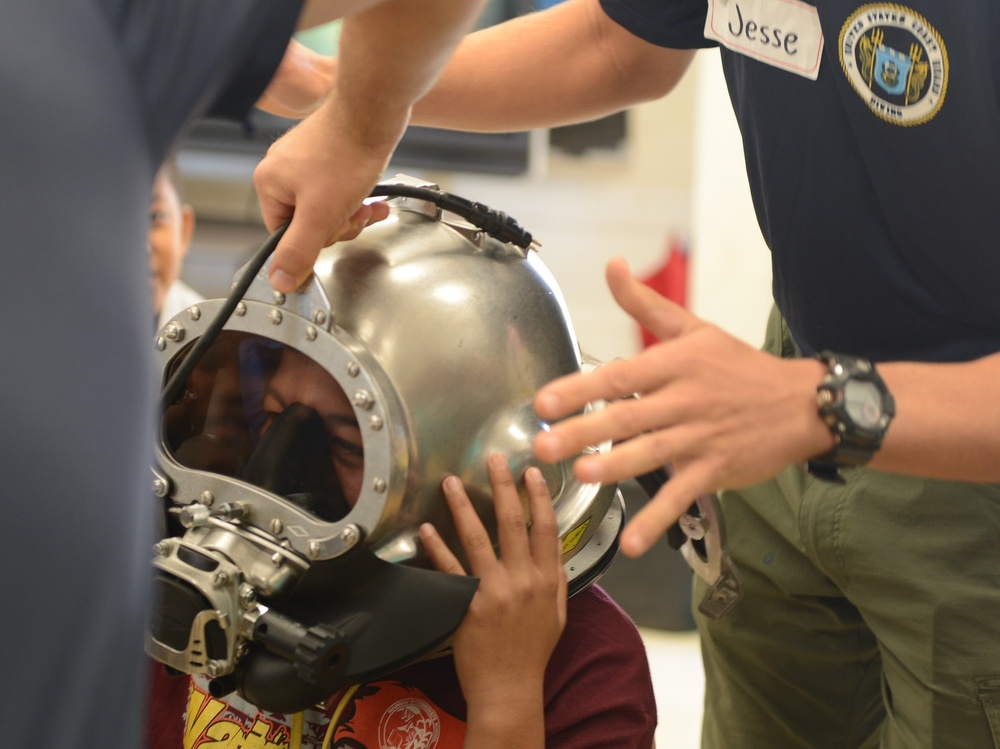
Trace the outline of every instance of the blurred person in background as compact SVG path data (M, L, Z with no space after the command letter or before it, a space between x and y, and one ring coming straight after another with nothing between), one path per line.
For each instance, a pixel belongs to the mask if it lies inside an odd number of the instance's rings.
M7 672L0 688L0 721L8 747L138 747L144 699L142 636L149 584L147 561L154 533L149 470L153 408L148 260L138 249L147 243L149 198L156 171L192 119L207 113L241 120L266 89L305 10L301 26L343 17L341 73L313 114L276 143L258 170L257 184L271 229L295 216L274 265L293 285L306 276L319 249L363 224L378 210L360 205L379 178L406 125L412 103L424 92L480 10L481 1L315 0L309 3L262 0L99 0L87 3L39 2L6 4L0 14L0 82L7 113L0 121L0 141L8 148L0 178L0 220L6 231L3 267L10 280L7 299L19 322L0 331L0 347L6 352L0 380L3 420L0 448L5 516L13 532L0 553L2 567L17 571L7 588L0 657ZM298 95L303 79L281 77L268 93L274 99Z

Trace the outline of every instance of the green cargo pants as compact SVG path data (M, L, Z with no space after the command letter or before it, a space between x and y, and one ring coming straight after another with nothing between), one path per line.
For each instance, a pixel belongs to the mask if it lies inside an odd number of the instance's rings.
M916 479L859 468L845 471L842 486L817 479L793 466L770 482L721 496L731 552L744 584L744 598L719 622L698 616L706 676L703 749L846 749L867 748L1000 749L1000 487ZM775 312L770 321L765 349L787 357L796 352L781 318ZM694 595L696 603L706 593L704 584L696 580Z

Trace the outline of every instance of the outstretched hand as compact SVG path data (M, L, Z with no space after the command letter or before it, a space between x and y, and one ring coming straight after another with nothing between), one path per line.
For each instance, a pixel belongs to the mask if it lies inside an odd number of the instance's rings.
M497 518L500 558L458 478L452 476L444 481L444 491L473 575L480 577L480 585L453 642L455 666L469 710L469 729L482 725L473 722L482 719L503 724L502 717L512 717L508 724L521 732L519 738L524 739L525 726L543 720L543 678L548 661L564 627L566 618L567 581L561 558L556 518L546 483L537 467L529 468L525 474L531 517L530 530L508 462L502 455L492 455L488 464ZM435 566L442 571L461 575L467 573L430 524L422 525L420 535Z
M612 362L591 372L566 376L542 388L535 397L535 410L546 421L568 417L536 437L535 454L543 461L559 461L577 455L587 446L611 439L617 444L607 453L587 455L576 460L573 473L584 482L612 482L643 474L670 463L675 473L648 505L629 522L621 537L621 548L628 556L640 556L702 494L751 484L770 478L787 466L831 449L832 437L816 412L816 390L825 370L817 360L786 360L758 351L671 302L633 277L624 260L616 259L609 263L606 277L617 304L662 341L630 359ZM607 407L575 416L588 402L608 401Z

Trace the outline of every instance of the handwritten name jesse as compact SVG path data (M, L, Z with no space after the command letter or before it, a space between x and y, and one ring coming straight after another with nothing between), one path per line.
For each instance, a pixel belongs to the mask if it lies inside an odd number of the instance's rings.
M782 50L786 55L793 56L798 53L797 43L800 37L794 32L785 32L768 24L761 24L750 18L745 19L739 4L736 4L736 17L735 22L731 19L728 25L730 33L736 38L742 37L749 41L767 47L771 47Z

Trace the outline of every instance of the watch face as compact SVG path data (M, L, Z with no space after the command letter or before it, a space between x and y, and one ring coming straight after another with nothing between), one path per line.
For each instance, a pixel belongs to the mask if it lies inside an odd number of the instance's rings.
M874 429L878 427L883 414L882 407L882 399L878 388L874 383L865 381L849 380L844 387L844 404L847 413L857 426L863 429Z

